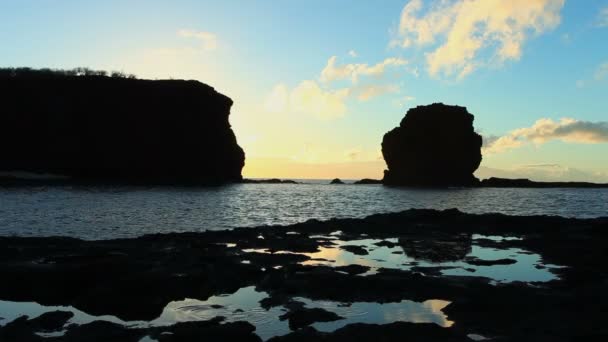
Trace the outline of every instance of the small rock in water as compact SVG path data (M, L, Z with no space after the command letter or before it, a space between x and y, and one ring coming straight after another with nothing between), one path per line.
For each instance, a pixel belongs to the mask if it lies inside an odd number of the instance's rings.
M364 247L355 245L344 245L340 247L340 248L357 255L368 255L368 252Z
M475 258L468 258L464 260L469 264L477 266L483 266L504 265L509 265L517 263L517 261L513 259L503 258L505 259L491 260L486 260Z
M306 308L301 308L288 312L280 317L281 320L289 319L289 329L296 330L317 322L327 322L339 320L344 318L335 313L319 308L308 309Z
M353 264L351 265L337 267L335 268L336 270L345 272L350 275L353 275L362 274L368 271L369 271L370 267L362 265Z

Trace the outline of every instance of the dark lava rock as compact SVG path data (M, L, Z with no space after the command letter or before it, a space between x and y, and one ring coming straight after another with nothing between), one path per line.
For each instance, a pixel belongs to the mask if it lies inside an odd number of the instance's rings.
M463 233L461 234L436 234L431 238L413 234L410 236L399 238L399 244L407 255L412 258L434 262L441 262L456 261L464 259L471 251L472 245L472 235Z
M532 181L528 179L511 179L491 177L491 178L482 180L480 185L483 187L510 188L608 188L608 184L581 182L542 182Z
M165 329L159 327L149 335L160 342L195 341L230 341L259 342L263 341L258 336L254 334L255 328L252 324L245 322L224 323L220 324L218 320L212 320L200 322L186 322L178 323ZM158 332L170 332L170 334L163 334Z
M42 341L41 337L35 334L35 330L33 328L29 323L27 316L22 316L3 326L0 326L0 341L5 342L23 342L38 341Z
M204 300L210 296L234 293L244 287L255 286L256 291L267 293L270 299L260 303L265 308L282 305L293 312L304 308L297 298L347 303L362 302L397 303L406 300L422 303L430 299L442 299L451 303L441 310L454 325L447 329L434 324L351 325L332 333L323 333L307 327L275 340L340 341L396 340L402 337L415 341L467 340L466 334L475 333L498 340L521 341L555 341L606 340L608 329L604 324L608 298L605 291L608 275L605 271L608 218L578 219L549 216L511 216L499 214L470 215L454 210L410 210L398 213L372 215L363 219L346 218L323 221L313 220L288 226L272 226L237 228L233 230L149 235L132 239L88 241L62 237L0 237L0 300L37 303L44 305L70 305L91 315L111 315L127 320L155 320L169 302L189 298ZM541 255L543 263L564 266L549 270L560 278L537 285L521 282L492 284L490 279L472 274L465 276L438 276L443 268L383 269L366 276L357 276L341 267L307 264L282 254L243 253L241 246L290 251L317 247L321 247L321 241L308 236L329 234L340 229L340 239L354 245L363 233L369 239L380 240L397 238L409 257L441 261L466 260L473 234L522 237L516 241L504 240L495 248L517 248ZM226 340L260 340L252 333L253 326L246 323L198 322L177 326L127 330L123 327L106 323L67 327L66 338L43 338L35 334L33 324L25 316L0 327L0 341L138 341L145 335L159 341ZM227 248L225 243L237 243L240 248ZM251 259L251 264L242 264L244 258ZM296 244L296 236L305 243ZM416 266L417 262L408 262L408 266Z
M349 275L353 275L362 274L368 271L369 271L370 267L362 265L354 264L349 265L334 267L335 270L345 272L349 274Z
M470 340L461 332L443 328L431 323L413 323L397 322L383 325L367 324L360 323L348 325L331 333L327 333L319 332L312 328L307 328L296 331L284 336L275 337L269 340L273 342L328 341L336 342L340 341L375 341L379 342L384 341L418 341L422 342L435 341L439 342L448 341L465 341Z
M245 156L229 124L229 115L233 101L210 86L197 81L175 80L147 80L119 77L108 77L98 74L78 75L78 72L22 69L0 69L0 100L2 107L0 114L0 155L0 171L22 171L69 176L75 182L146 184L187 184L204 185L240 181Z
M323 309L319 308L307 309L309 308L298 308L288 312L280 317L281 320L289 319L289 329L296 330L314 323L317 322L327 322L339 320L344 318L335 313L327 311Z
M221 340L234 341L262 341L255 333L255 327L249 323L245 322L223 323L223 318L219 317L206 321L184 322L168 326L144 328L134 328L107 321L95 321L82 325L72 324L67 327L64 336L46 339L35 334L40 328L35 320L28 320L26 316L23 316L5 326L0 328L0 341L5 342L53 341L72 342L78 342L82 341L93 342L119 341L132 342L140 341L145 335L160 342L187 341L217 341Z
M330 183L331 184L346 184L343 181L338 178L333 179Z
M369 253L368 252L364 247L356 245L341 245L340 248L347 251L357 255L366 255Z
M0 328L0 341L38 341L42 339L34 333L38 332L52 332L61 330L68 320L73 317L73 312L57 311L44 313L36 318L31 319L27 316L22 316Z
M398 244L385 240L383 240L381 241L373 244L380 247L382 247L393 248L398 245Z
M506 258L495 260L487 260L475 258L468 258L464 260L469 264L479 266L483 266L504 265L509 265L517 263L517 261L513 259Z
M482 157L481 153L482 137L474 131L473 124L474 116L469 113L465 107L445 105L437 103L430 105L417 107L409 110L399 126L385 134L382 143L382 152L388 168L385 172L383 182L386 185L415 186L470 186L477 185L479 181L473 176L473 172L479 167Z
M372 184L382 184L382 182L381 180L371 179L366 178L355 182L353 184L359 185Z
M122 325L115 323L104 321L94 321L90 323L81 325L74 325L69 328L62 340L67 342L78 341L96 342L115 341L136 342L143 338L148 333L141 329L129 329Z
M241 182L243 183L260 184L299 184L301 183L291 180L283 180L275 178L271 179L260 179L262 180L245 179Z
M33 326L36 331L45 331L47 332L60 330L74 315L72 312L64 311L55 311L44 313L36 318L29 320L29 323Z

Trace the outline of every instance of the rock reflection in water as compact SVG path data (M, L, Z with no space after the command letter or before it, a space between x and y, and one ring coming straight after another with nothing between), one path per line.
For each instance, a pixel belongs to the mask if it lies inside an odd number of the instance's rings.
M405 300L395 303L356 302L349 305L342 305L342 303L330 301L313 301L303 298L295 298L295 300L305 303L307 308L320 308L338 314L346 319L328 322L319 322L312 325L315 329L325 332L331 332L350 324L356 323L377 324L385 324L399 321L417 323L434 323L442 327L450 327L455 323L448 320L446 315L442 311L451 302L443 300L428 300L422 303Z
M312 259L300 263L304 265L321 265L337 267L356 264L370 267L369 271L360 275L365 276L374 274L383 268L389 269L412 270L425 273L425 267L429 273L439 270L440 274L447 276L475 276L489 278L495 282L545 282L557 279L556 275L551 272L551 268L559 268L555 265L544 264L540 255L518 248L506 248L502 249L479 246L475 241L487 239L497 242L519 240L521 238L513 237L470 235L463 234L455 238L426 241L419 239L411 238L407 240L394 238L390 239L370 239L346 240L331 239L332 244L319 247L319 251L312 253L304 253ZM366 255L356 254L342 248L342 246L361 246L367 251ZM317 236L316 238L323 240L328 236Z
M44 306L34 303L0 301L0 310L6 319L0 322L5 324L23 315L33 318L47 312L58 310L74 312L74 316L67 324L84 324L97 320L108 321L134 328L144 328L158 326L166 326L181 322L208 320L220 316L225 317L225 322L248 321L256 327L255 333L265 340L275 336L281 336L287 334L291 331L287 320L281 320L280 316L284 315L288 310L282 306L274 307L267 310L261 307L260 301L268 297L267 293L255 290L254 286L242 288L230 295L213 296L206 300L187 299L168 303L162 313L157 319L148 322L140 321L123 321L112 316L92 316L71 307ZM441 310L451 303L443 300L428 300L422 303L405 300L394 303L383 303L363 302L345 303L329 301L315 301L305 298L298 297L293 300L303 303L307 308L319 308L336 313L344 318L333 322L316 323L311 326L321 331L330 332L352 323L386 324L400 321L416 323L434 323L442 327L449 327L453 324Z

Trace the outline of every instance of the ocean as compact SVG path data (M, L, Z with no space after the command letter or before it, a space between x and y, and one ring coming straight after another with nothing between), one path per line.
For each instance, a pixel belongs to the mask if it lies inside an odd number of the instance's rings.
M238 227L291 224L308 220L352 217L358 218L378 213L395 212L413 208L447 209L455 208L468 213L501 213L515 215L557 215L567 217L590 218L608 215L608 189L571 189L482 188L424 189L391 188L378 185L329 185L329 180L303 180L304 184L234 184L211 188L103 186L45 186L10 188L0 188L0 236L68 236L86 239L104 239L134 237L146 234L230 229Z

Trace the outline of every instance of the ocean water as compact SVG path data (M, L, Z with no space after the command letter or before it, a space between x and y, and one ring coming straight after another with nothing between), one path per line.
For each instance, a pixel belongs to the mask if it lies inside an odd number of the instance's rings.
M85 187L81 186L0 188L0 235L37 236L61 235L90 239L103 239L138 236L153 233L217 230L237 227L297 223L313 218L322 220L337 217L363 217L377 213L394 212L414 208L428 208L439 209L456 208L469 213L482 213L495 212L516 215L538 215L542 214L584 218L608 216L608 189L542 189L498 188L409 189L384 187L380 185L330 185L325 181L310 181L306 184L236 184L213 188L99 186Z

